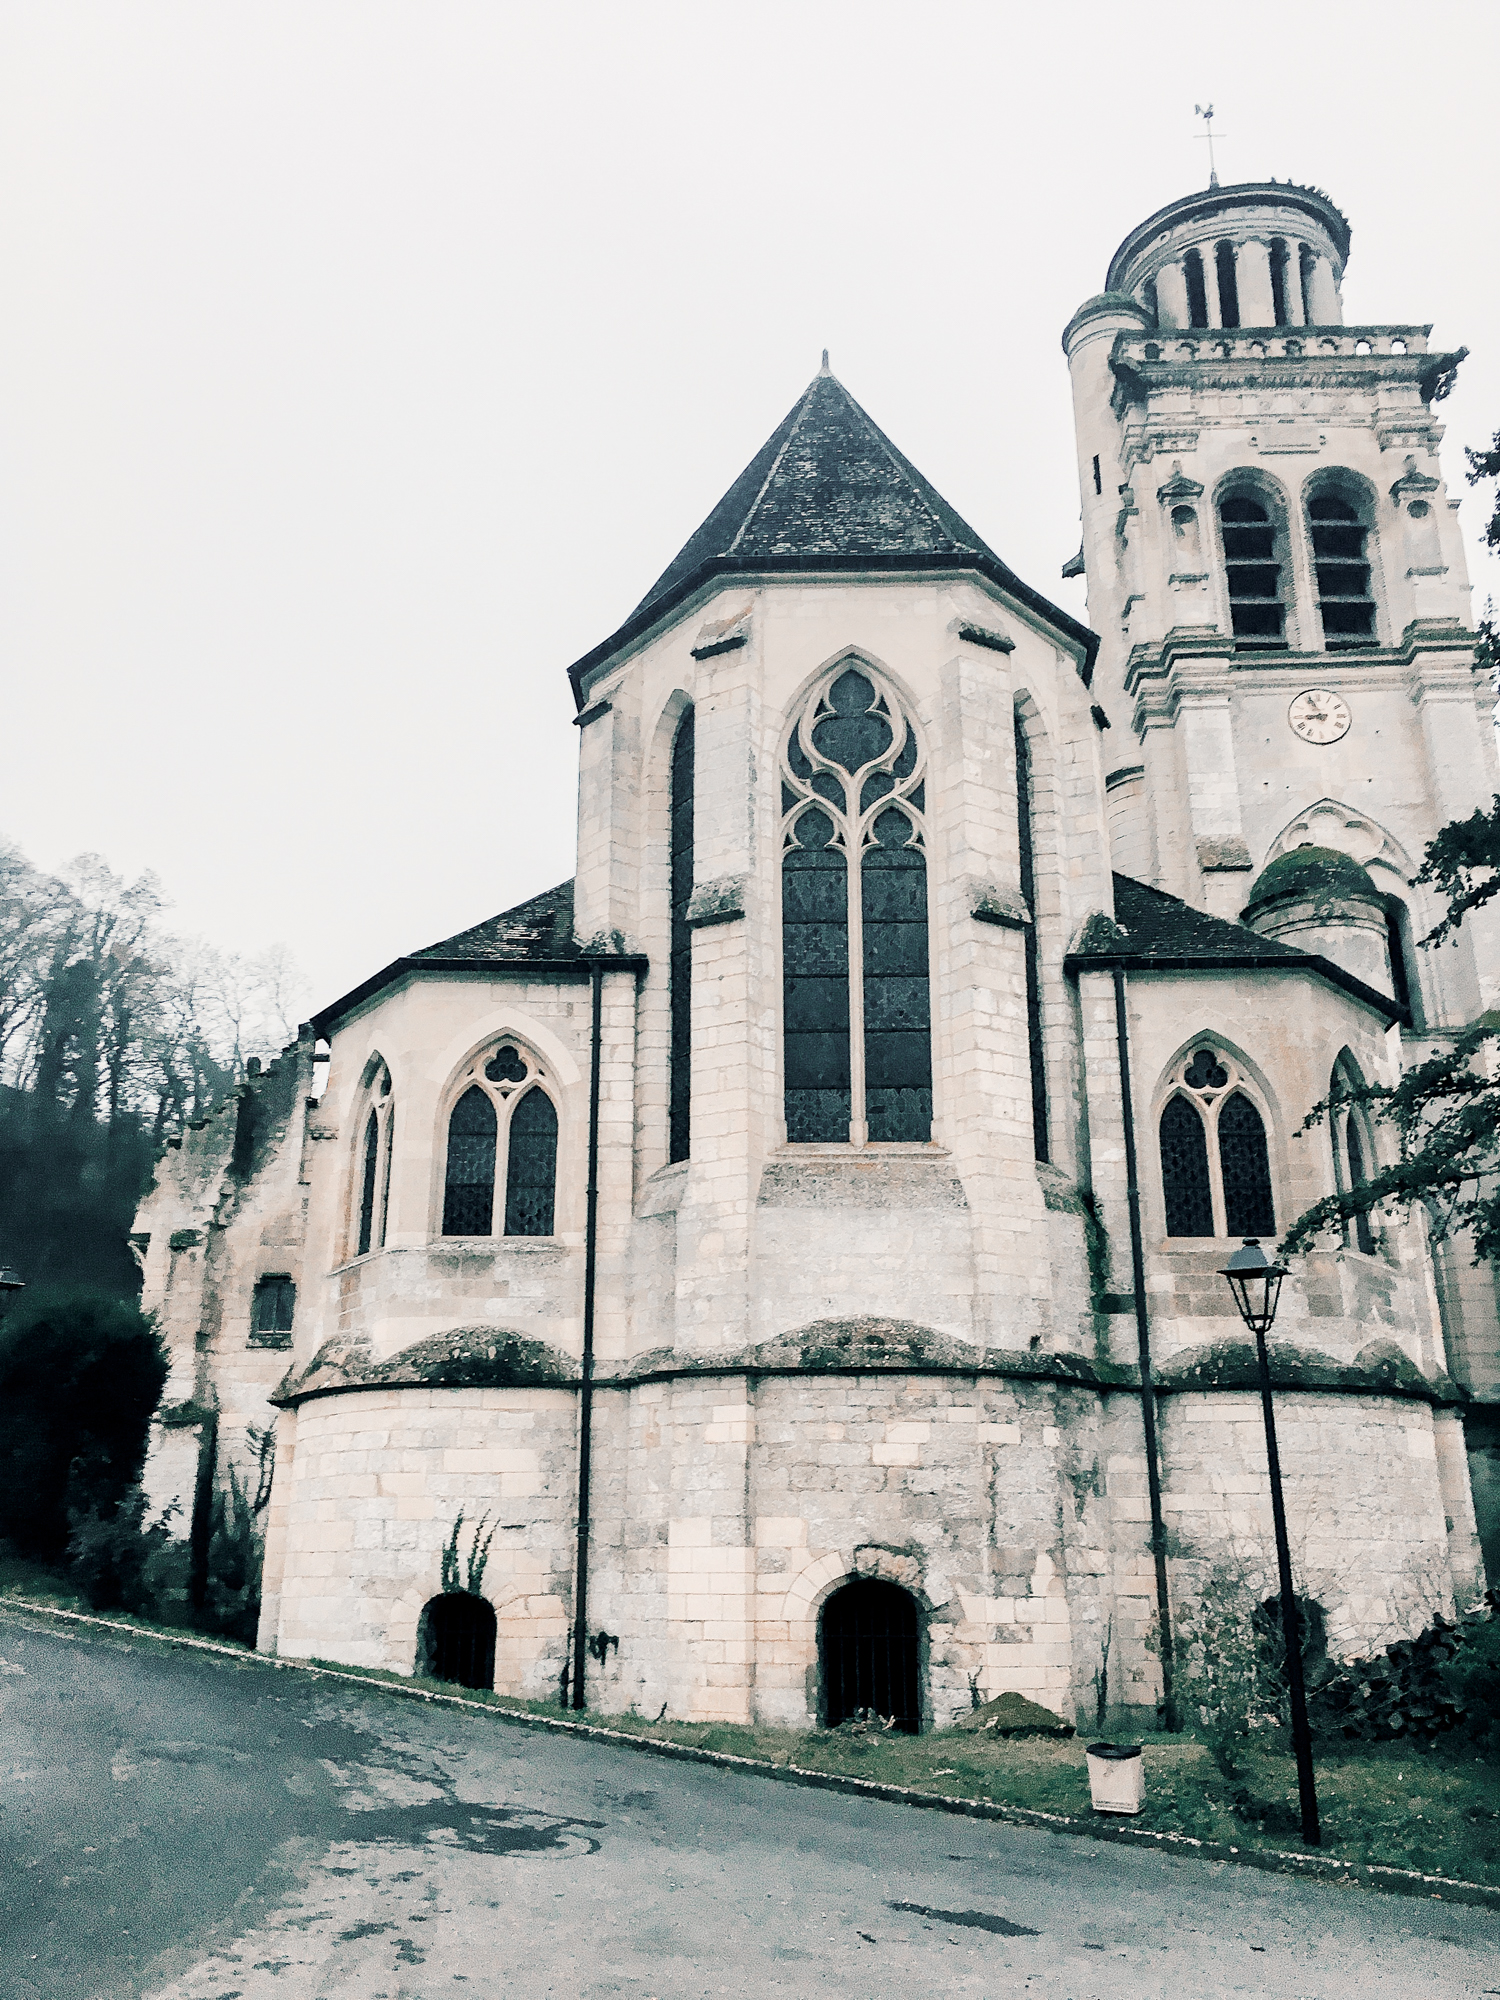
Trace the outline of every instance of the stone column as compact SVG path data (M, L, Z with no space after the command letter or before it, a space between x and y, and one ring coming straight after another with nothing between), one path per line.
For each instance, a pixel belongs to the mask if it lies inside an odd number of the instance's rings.
M1301 327L1305 322L1302 295L1300 270L1301 244L1288 238L1286 243L1287 255L1284 276L1284 291L1288 326Z
M1339 298L1330 261L1326 256L1318 255L1310 272L1309 291L1314 323L1319 326L1333 326L1341 323L1341 312Z
M1275 324L1269 247L1259 240L1251 240L1239 246L1237 261L1237 278L1241 325L1247 327L1269 327Z
M1163 267L1157 275L1157 294L1160 323L1162 327L1184 328L1190 323L1185 276L1180 262L1174 262Z
M1222 324L1218 285L1217 263L1214 244L1197 245L1202 264L1207 310L1207 323L1210 328L1219 329Z

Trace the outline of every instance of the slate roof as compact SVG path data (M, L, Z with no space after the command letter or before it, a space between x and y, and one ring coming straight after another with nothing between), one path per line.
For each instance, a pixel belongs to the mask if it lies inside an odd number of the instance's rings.
M316 1033L326 1037L345 1014L405 974L525 966L566 979L584 976L591 964L603 963L616 969L645 969L645 959L618 952L585 951L574 938L574 885L571 879L477 925L393 961L312 1018Z
M553 960L583 956L573 934L574 883L571 879L477 925L410 955L414 963L433 960L486 962L498 960Z
M1099 643L1097 636L1024 584L901 453L825 366L722 499L618 630L569 670L581 704L583 677L645 631L716 574L872 570L978 569L1083 649L1086 681Z
M1098 914L1088 922L1077 949L1067 956L1068 969L1075 972L1118 965L1130 970L1230 971L1235 969L1302 970L1321 977L1393 1021L1407 1018L1392 997L1376 990L1329 959L1260 935L1245 925L1212 916L1164 892L1120 874L1114 874L1115 921Z

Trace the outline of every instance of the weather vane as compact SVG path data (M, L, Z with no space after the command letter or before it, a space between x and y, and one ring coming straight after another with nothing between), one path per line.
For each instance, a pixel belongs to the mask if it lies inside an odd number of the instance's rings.
M1210 160L1210 187L1217 188L1219 184L1214 155L1214 135L1212 125L1214 114L1214 108L1212 104L1205 106L1195 104L1195 114L1205 120L1205 133L1201 136L1207 140Z

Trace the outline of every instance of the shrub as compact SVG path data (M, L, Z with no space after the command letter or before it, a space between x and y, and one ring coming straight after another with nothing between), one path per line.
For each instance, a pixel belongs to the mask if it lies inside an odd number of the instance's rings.
M107 1513L96 1507L72 1513L68 1552L71 1577L92 1607L98 1610L121 1608L172 1625L189 1621L189 1553L186 1543L172 1533L172 1522L180 1507L174 1500L152 1524L146 1522L147 1498L139 1484L128 1491Z
M254 1647L259 1620L262 1546L251 1501L240 1481L235 1467L230 1467L228 1488L216 1487L212 1498L207 1559L207 1574L201 1624Z
M167 1358L152 1325L135 1304L94 1294L38 1294L13 1305L0 1327L0 1534L25 1555L57 1563L68 1549L73 1517L107 1522L141 1473L149 1424L167 1376Z

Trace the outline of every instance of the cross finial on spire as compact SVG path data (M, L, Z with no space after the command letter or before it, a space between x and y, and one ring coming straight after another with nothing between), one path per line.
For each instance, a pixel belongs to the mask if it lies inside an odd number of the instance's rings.
M818 372L820 376L828 376L831 372L829 362L829 350L825 347L822 351L820 368Z
M1205 133L1200 136L1206 139L1209 148L1210 170L1210 188L1216 188L1220 185L1216 169L1214 150L1214 135L1212 124L1214 113L1214 105L1203 106L1195 104L1195 115L1202 117L1205 122Z

